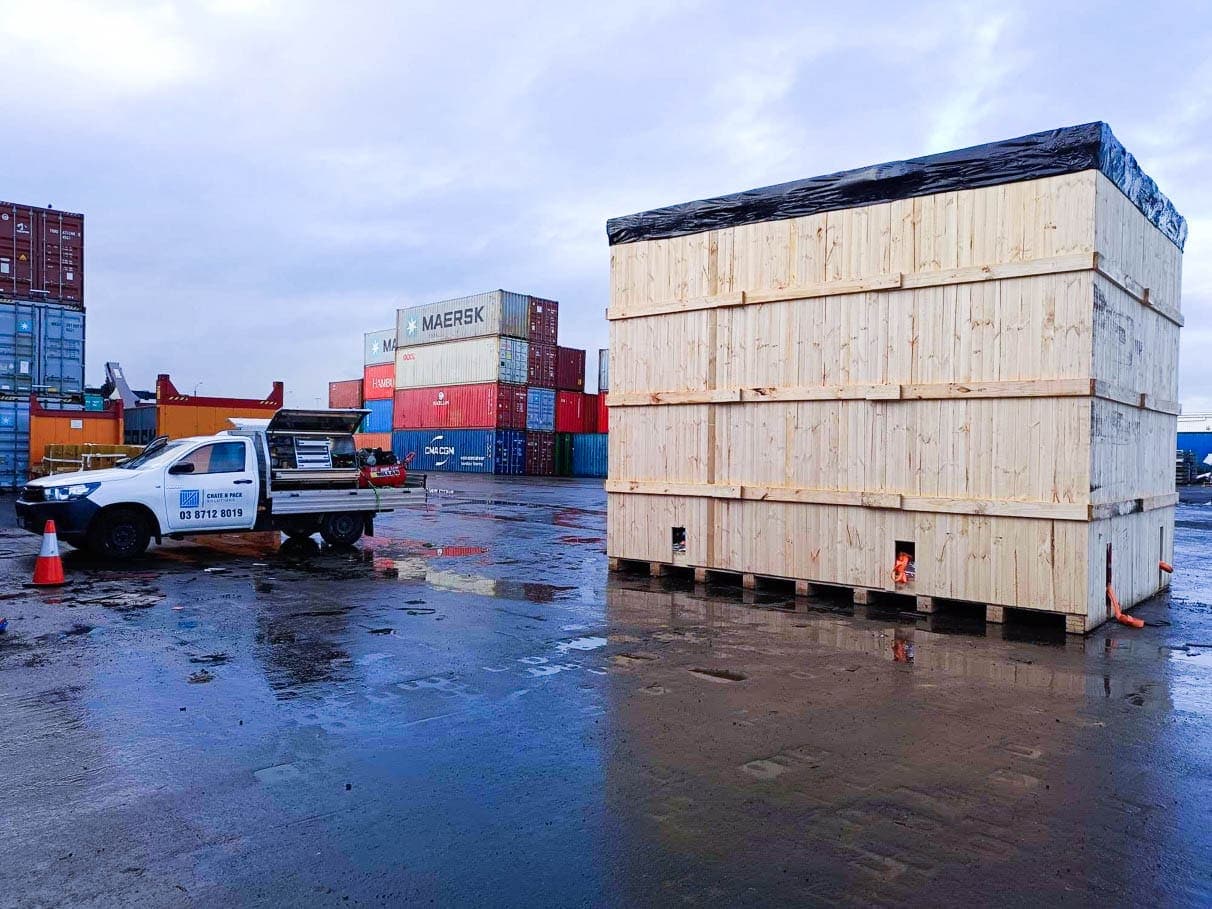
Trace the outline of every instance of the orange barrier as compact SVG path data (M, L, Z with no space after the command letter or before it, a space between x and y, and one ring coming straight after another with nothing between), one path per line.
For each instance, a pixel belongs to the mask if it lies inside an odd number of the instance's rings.
M1123 612L1114 591L1113 586L1109 583L1107 586L1107 596L1113 609L1116 620L1120 623L1126 626L1139 629L1145 627L1145 622L1141 619L1133 617Z

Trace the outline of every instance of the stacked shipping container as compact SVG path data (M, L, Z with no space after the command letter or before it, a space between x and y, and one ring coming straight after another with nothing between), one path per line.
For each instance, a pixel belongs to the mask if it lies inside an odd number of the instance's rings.
M21 486L27 478L30 439L29 396L35 392L49 401L66 395L73 406L80 405L84 379L83 215L0 201L0 489Z

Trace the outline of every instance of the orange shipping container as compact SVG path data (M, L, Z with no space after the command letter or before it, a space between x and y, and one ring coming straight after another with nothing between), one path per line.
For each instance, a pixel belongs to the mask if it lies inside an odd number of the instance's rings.
M67 411L44 408L35 397L31 397L29 442L30 464L35 465L41 462L47 446L55 444L79 445L88 444L121 445L123 441L123 429L122 406L120 401L109 402L108 410L99 411L71 410Z
M268 419L283 406L284 386L282 382L274 382L271 394L263 400L183 395L176 389L168 375L162 374L157 377L157 433L174 438L213 434L232 427L230 417Z
M392 433L359 433L354 435L355 444L359 449L370 448L375 448L390 452L392 449Z

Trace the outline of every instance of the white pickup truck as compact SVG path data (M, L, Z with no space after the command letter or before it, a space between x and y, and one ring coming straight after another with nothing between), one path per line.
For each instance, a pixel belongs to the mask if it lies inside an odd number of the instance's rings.
M373 515L425 500L425 477L367 467L367 458L356 449L353 433L367 410L281 410L268 420L232 420L234 428L212 436L154 440L138 455L110 469L59 474L31 481L22 489L15 507L20 525L30 532L41 533L47 519L53 519L62 540L110 558L129 559L144 553L151 539L178 538L188 535L277 530L296 538L319 532L330 545L351 545L365 533L373 536ZM385 473L390 475L391 486L378 485Z

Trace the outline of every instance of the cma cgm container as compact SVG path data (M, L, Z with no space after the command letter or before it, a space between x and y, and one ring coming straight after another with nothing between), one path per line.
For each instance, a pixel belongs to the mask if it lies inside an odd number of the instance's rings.
M329 408L356 408L361 407L363 396L363 379L354 379L329 382L328 404Z
M367 401L383 399L392 400L395 387L395 367L393 363L369 366L364 368L363 389L363 400Z
M528 337L531 342L550 344L556 344L558 339L558 302L534 297L529 297L529 326Z
M51 209L0 202L0 292L14 297L57 302L77 308L83 308L83 215Z
M597 388L599 393L603 393L609 390L609 349L599 349L598 354L598 375Z
M446 385L491 383L526 384L529 342L512 338L495 336L420 346L399 347L396 352L395 383L397 388L437 387Z
M607 477L608 439L606 433L586 433L572 435L572 475L580 477Z
M364 337L364 366L387 364L393 364L396 344L396 331L393 327L392 328L366 333Z
M552 476L555 472L554 456L555 434L551 432L535 432L527 431L526 436L526 456L525 473L529 475L546 476Z
M555 425L556 394L553 389L541 388L530 388L527 397L527 414L526 429L533 431L541 431L550 432L554 431Z
M525 468L527 434L520 430L398 430L393 433L392 440L393 451L400 460L412 453L416 453L410 469L420 471L444 471L517 475L523 473Z
M579 392L567 391L559 391L556 395L555 420L555 431L562 433L580 433L590 431L597 418L589 407L589 396Z
M29 456L30 411L28 398L18 398L11 396L0 396L0 488L12 489L24 484L27 479Z
M527 391L525 386L499 383L455 385L426 388L400 389L395 392L393 425L395 429L447 428L506 428L525 429L527 416Z
M556 388L580 392L584 390L586 366L586 351L564 347L557 347Z
M555 344L532 342L529 346L528 371L528 384L535 387L556 388L557 349Z
M505 336L526 340L529 334L530 298L524 295L499 290L397 310L396 344L398 348L488 336Z
M372 434L392 432L393 400L389 398L366 401L364 406L369 412L364 418L360 428L360 432Z

